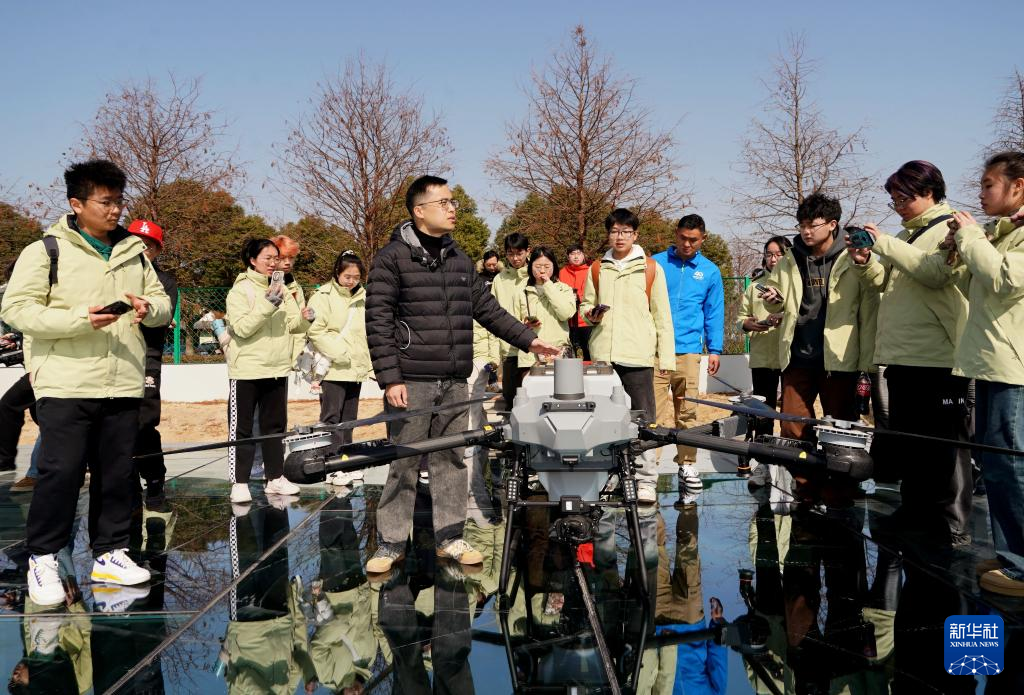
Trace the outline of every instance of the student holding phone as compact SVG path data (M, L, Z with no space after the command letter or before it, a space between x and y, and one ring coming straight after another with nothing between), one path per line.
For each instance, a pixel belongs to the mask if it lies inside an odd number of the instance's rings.
M521 317L525 324L535 332L540 339L549 344L563 349L570 344L568 321L576 312L575 294L572 287L558 279L559 268L554 252L548 247L538 247L532 251L528 265L529 278L525 288L518 298L515 315ZM518 350L518 368L525 370L537 363L538 359L534 354Z
M655 366L664 376L675 368L675 345L672 319L664 270L636 242L640 219L628 209L619 208L611 212L605 220L609 249L588 275L579 313L594 327L589 341L592 360L610 363L619 376L635 410L644 410L648 422L656 423L654 380ZM655 449L643 453L641 467L637 472L639 502L646 504L656 503L657 466Z
M854 264L839 228L842 211L839 200L820 193L814 193L805 198L796 211L798 235L772 272L760 282L768 288L758 293L770 312L783 314L776 336L779 365L782 375L782 412L807 417L816 417L813 404L820 397L822 414L849 421L857 418L854 396L858 373L874 370L875 321L878 301L877 292L863 284L859 273L851 269ZM811 426L796 422L783 422L780 427L783 437L808 440L814 435Z
M40 473L26 523L26 544L29 551L28 592L35 604L50 606L65 602L55 554L71 539L79 491L87 461L90 467L90 541L94 558L91 581L129 586L149 581L150 571L137 566L127 554L131 516L134 448L139 424L139 401L143 397L146 344L137 325L161 326L171 319L171 302L144 252L145 244L118 224L124 208L125 173L106 159L74 164L63 173L71 210L47 231L43 239L27 246L19 256L0 308L3 320L31 339L30 370L41 437ZM116 301L129 305L127 312L116 314L123 307L104 309Z
M228 422L230 440L249 438L252 434L254 412L259 406L260 432L265 435L284 432L287 424L287 377L293 366L294 335L307 333L314 312L308 308L300 308L294 296L286 288L282 271L276 269L279 251L270 239L251 239L245 243L241 255L247 269L238 275L227 297L225 320L231 330L231 341L227 356L229 379ZM229 479L232 484L230 501L237 504L252 502L249 483L255 451L252 444L229 448ZM300 489L283 476L283 448L280 440L265 440L261 445L267 480L266 494L295 495Z
M753 394L764 398L766 403L774 409L777 405L781 370L779 366L777 326L781 323L783 314L776 309L770 309L758 296L759 290L766 287L763 283L765 278L769 277L792 244L786 236L774 236L765 243L761 267L752 276L753 282L746 289L738 318L741 329L749 336L749 365L751 372ZM767 419L758 419L756 431L758 435L772 433L774 423Z

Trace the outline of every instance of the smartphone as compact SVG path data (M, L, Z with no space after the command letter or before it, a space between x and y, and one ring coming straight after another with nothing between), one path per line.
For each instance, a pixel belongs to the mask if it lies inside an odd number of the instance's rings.
M272 272L270 284L276 284L283 285L284 281L284 271L277 270Z
M859 249L870 248L874 245L874 240L872 236L869 232L862 228L852 226L848 226L843 229L849 236L852 247Z
M525 316L525 321L529 323L535 323L539 321L539 319L535 316Z
M602 314L606 312L611 308L610 305L602 304L597 304L593 309L593 314Z
M131 305L123 301L115 301L94 313L101 314L121 315L132 309Z
M760 292L767 292L770 288L760 283L755 283L755 288ZM779 294L779 302L783 302L784 298L778 290L774 290Z

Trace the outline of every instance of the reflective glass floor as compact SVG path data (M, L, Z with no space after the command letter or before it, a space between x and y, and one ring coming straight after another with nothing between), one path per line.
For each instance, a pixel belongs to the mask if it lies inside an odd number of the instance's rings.
M88 494L81 495L77 538L60 561L69 586L67 605L46 609L31 604L25 589L24 521L32 494L11 492L12 474L0 476L0 670L11 677L11 692L100 693L498 693L520 692L611 692L610 677L626 692L659 693L833 693L1024 692L1020 659L1024 601L980 592L973 568L978 560L992 555L985 498L976 496L972 544L942 549L897 524L898 492L883 485L827 505L791 502L784 474L753 490L729 471L728 457L716 457L702 472L703 492L693 500L680 500L674 476L661 476L659 505L639 511L650 610L644 611L643 587L623 511L608 510L594 529L593 547L578 550L552 537L550 512L533 507L516 517L509 601L497 598L507 512L472 503L465 538L484 554L484 565L466 568L434 557L428 489L421 486L413 538L405 559L386 576L367 576L362 567L374 546L379 485L350 488L306 486L299 497L268 499L255 482L253 504L233 507L227 499L223 459L193 461L168 482L168 509L142 512L133 526L132 553L155 573L151 584L130 589L92 584L86 529ZM1008 671L995 676L950 676L943 671L943 626L948 615L996 613L1006 622ZM601 639L590 627L587 596L591 597ZM639 680L632 681L636 654L642 653Z

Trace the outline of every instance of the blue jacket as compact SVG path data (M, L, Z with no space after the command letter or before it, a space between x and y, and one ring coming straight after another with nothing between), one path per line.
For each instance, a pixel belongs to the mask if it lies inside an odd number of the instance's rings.
M677 354L701 354L706 347L708 354L722 354L724 335L724 291L721 273L715 264L698 252L691 260L684 262L677 255L672 245L668 250L654 255L654 260L660 264L665 272L675 334L675 348Z
M722 695L728 691L728 648L708 640L678 645L673 695ZM660 626L656 630L657 634L671 633L676 634L702 630L706 627L705 620L694 624L684 623Z

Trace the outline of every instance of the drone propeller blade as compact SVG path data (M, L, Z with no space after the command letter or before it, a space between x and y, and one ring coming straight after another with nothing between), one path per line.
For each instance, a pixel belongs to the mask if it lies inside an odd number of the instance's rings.
M972 442L966 442L925 435L871 427L860 423L850 422L847 427L854 430L890 437L902 437L943 444L953 447L1013 456L1024 456L1024 451ZM701 399L685 398L685 400L755 417L763 417L784 421L833 427L837 425L836 421L798 416L775 411L765 404L761 403L761 407L745 404L724 403ZM751 404L755 401L747 401Z
M812 424L831 424L823 420L817 420L779 412L758 401L762 407L745 404L726 403L708 400L692 398L687 398L683 400L726 410L737 413L757 417L771 418L783 421L796 422Z
M486 402L495 399L497 395L410 411L386 413L366 418L353 420L337 424L308 428L312 431L321 432L343 431L360 427L407 419ZM257 443L270 440L280 440L299 433L295 430L291 430L287 432L263 435L242 439L199 445L155 453L140 455L134 458L141 459L159 456L213 450Z

